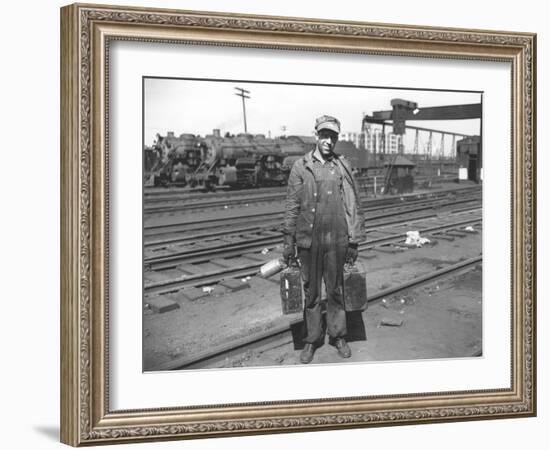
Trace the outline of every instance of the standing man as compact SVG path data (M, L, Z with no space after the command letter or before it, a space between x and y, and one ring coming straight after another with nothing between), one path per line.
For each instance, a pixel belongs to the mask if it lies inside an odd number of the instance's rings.
M353 263L357 258L362 221L359 205L359 195L350 165L344 157L334 152L340 130L340 122L336 118L324 115L316 119L315 127L317 139L316 148L294 163L289 177L284 220L284 247L283 256L287 263L297 255L300 262L305 297L304 318L307 330L306 344L300 355L300 361L305 364L311 362L316 348L324 339L321 309L321 286L324 279L327 296L327 309L326 313L327 331L341 357L349 358L352 352L346 341L346 318L343 299L343 270L345 262Z

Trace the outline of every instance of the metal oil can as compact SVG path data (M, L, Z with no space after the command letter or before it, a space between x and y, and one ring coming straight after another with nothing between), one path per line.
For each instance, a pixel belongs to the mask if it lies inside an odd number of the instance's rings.
M366 271L363 267L359 267L355 264L351 265L346 264L344 267L344 281L343 286L344 296L344 305L346 311L363 311L367 309L367 298Z
M280 277L280 291L282 303L282 310L283 314L291 314L303 311L303 300L301 276L300 269L295 265L291 265L282 271Z
M268 278L274 275L282 270L288 266L284 262L283 258L278 258L268 262L261 266L260 271L260 275L264 278Z

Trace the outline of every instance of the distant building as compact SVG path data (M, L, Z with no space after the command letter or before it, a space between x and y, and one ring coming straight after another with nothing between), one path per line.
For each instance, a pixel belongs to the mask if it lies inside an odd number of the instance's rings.
M366 132L341 132L338 140L352 142L358 150L365 150L365 144Z
M382 133L382 129L377 127L368 126L366 130L363 132L364 136L364 148L371 153L398 153L403 140L403 136L395 134L391 132L386 132L384 136Z

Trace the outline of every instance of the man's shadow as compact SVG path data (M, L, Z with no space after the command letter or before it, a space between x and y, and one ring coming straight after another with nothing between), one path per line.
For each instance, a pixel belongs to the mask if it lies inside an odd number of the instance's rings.
M352 312L346 312L346 321L347 331L346 342L362 341L367 341L365 324L363 318L362 311L354 311ZM293 340L295 350L300 350L304 348L305 344L304 340L307 333L305 321L304 320L291 324L291 329ZM325 344L326 326L326 314L323 310L322 319L322 330L323 340L316 345L321 348ZM333 344L332 340L329 338L329 344Z

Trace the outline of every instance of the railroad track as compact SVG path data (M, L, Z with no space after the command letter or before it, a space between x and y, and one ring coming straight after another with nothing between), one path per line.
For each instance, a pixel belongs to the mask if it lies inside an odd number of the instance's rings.
M206 240L210 242L216 239L229 239L233 242L240 235L246 235L240 240L248 240L252 235L264 232L270 234L276 232L279 236L284 213L276 211L256 216L250 215L234 217L226 221L222 218L191 221L184 224L176 224L155 229L155 234L144 234L144 245L146 252L146 258L153 255L160 256L163 252L174 253L170 246L180 246L179 251L182 251L181 247L187 244L194 244ZM456 199L440 198L433 198L397 203L392 206L383 206L371 205L363 208L365 215L365 225L391 223L396 217L408 214L411 219L421 215L432 216L436 214L435 209L445 211L451 209L471 209L481 204L481 196L477 192Z
M286 194L286 187L277 187L275 188L264 188L261 190L235 191L225 192L221 194L214 193L189 195L188 193L177 192L169 195L158 195L144 194L144 214L151 215L218 208L229 208L242 205L264 203L270 203L284 201ZM374 185L372 181L358 181L361 190L366 194L366 192L372 190ZM417 179L417 185L428 180ZM441 179L438 181L445 181L445 179Z
M268 351L284 345L293 344L292 328L300 323L303 319L297 315L284 324L278 325L266 331L248 336L210 349L192 356L180 357L147 370L156 371L165 371L185 369L198 369L216 366L228 359L237 357L252 352ZM462 273L470 270L482 262L481 255L443 268L394 286L373 293L368 296L368 303L372 303L405 290L421 286L442 278Z
M223 226L227 228L260 222L271 223L277 221L281 222L284 212L284 205L280 204L278 208L271 206L267 211L246 212L246 214L232 212L226 214L222 217L204 217L190 220L189 215L150 221L144 225L144 236L147 246L152 237L169 236L179 233L216 228ZM437 202L453 202L457 204L481 199L481 187L465 188L456 191L441 191L434 193L420 194L398 197L362 200L362 206L365 213L369 213L391 207L405 208L415 206L419 208L423 205L427 208L431 205L435 208L439 206Z
M157 187L145 187L144 192L144 200L153 202L158 201L186 200L212 198L220 198L225 197L229 198L240 195L246 196L252 193L265 193L282 192L287 189L278 185L274 187L266 187L251 189L232 189L228 187L221 187L214 192L205 192L203 188L171 187L173 188Z
M199 287L216 284L225 279L240 278L257 275L261 266L267 261L280 256L279 252L271 250L267 255L263 255L258 251L269 244L272 248L280 242L280 236L266 236L264 240L245 243L239 242L235 244L229 243L223 247L203 249L197 249L194 253L186 252L184 256L176 254L146 261L146 265L144 290L146 295L169 293L192 287ZM406 230L411 228L420 231L422 235L434 239L453 239L458 235L466 235L465 228L472 225L479 232L482 225L481 207L472 211L453 214L444 217L424 218L413 221L403 222L370 231L368 239L359 245L360 256L368 250L403 244Z
M184 211L203 209L220 208L224 208L251 204L277 202L284 200L286 193L282 191L266 193L259 194L255 193L242 194L236 195L225 195L217 198L197 199L187 199L181 198L162 201L165 203L177 203L175 204L167 204L157 205L157 199L154 204L146 199L144 207L144 214L155 214L167 212Z
M178 254L183 254L183 246L188 245L194 247L200 243L208 242L213 243L221 240L224 246L228 240L232 243L250 241L258 238L267 243L271 242L268 238L281 237L281 230L283 213L277 214L272 213L259 223L244 226L239 223L235 226L226 225L222 228L220 223L211 224L209 220L199 222L201 225L198 232L192 233L185 233L181 229L176 233L173 228L168 237L148 236L144 242L146 260L154 256L158 257L164 254L173 255L175 250ZM364 209L365 213L365 226L380 226L397 222L422 218L432 217L436 215L436 210L445 211L451 208L458 208L471 209L481 206L481 198L476 195L456 200L426 200L397 205L392 207L376 206ZM245 216L243 223L248 224L251 216ZM176 250L174 246L180 247Z

